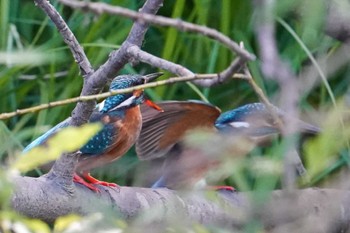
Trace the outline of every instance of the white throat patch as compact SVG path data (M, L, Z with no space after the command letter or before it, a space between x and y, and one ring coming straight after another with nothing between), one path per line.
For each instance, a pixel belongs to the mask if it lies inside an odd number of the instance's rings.
M104 108L105 102L105 100L104 100L100 103L96 105L98 106L95 106L99 109L97 110L100 111Z
M117 106L110 110L111 111L113 111L117 109L131 105L137 97L136 96L132 96L130 97L121 103Z

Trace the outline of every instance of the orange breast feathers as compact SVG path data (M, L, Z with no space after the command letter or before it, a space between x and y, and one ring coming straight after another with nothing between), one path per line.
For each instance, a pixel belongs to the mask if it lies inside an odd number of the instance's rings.
M77 170L78 172L87 171L94 168L102 166L111 162L117 159L126 153L135 142L139 135L141 130L142 124L142 119L139 105L134 107L126 110L124 118L118 120L114 122L118 130L117 131L118 135L116 136L116 140L113 144L112 148L107 152L103 154L85 157L82 157L78 164Z

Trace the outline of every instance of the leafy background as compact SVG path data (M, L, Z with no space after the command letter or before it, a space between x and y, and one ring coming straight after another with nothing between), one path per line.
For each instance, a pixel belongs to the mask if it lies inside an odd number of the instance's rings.
M47 102L78 96L82 85L82 78L69 50L54 26L40 9L30 0L2 0L0 8L0 104L0 112L9 112ZM327 1L314 0L304 1L275 0L275 16L278 21L276 37L281 56L297 74L306 66L312 66L311 57L328 58L340 49L340 42L324 34L324 29ZM255 14L253 1L239 0L190 0L166 1L158 14L215 28L236 41L243 41L247 50L258 55L258 47L254 26ZM199 34L180 32L176 29L152 26L147 33L143 49L155 55L185 66L196 73L212 73L219 72L230 64L233 58L231 52L218 43ZM75 11L60 4L55 1L51 1L61 14L84 48L94 68L98 68L108 57L109 53L121 44L128 34L132 23L129 19L103 14L97 16L87 12ZM56 124L69 116L75 104L71 104L34 113L18 116L0 122L0 154L5 165L13 162L24 146ZM350 77L350 66L344 65L327 75L328 81L319 83L300 97L300 108L303 119L322 127L327 121L326 136L329 129L339 126L342 114L338 112L339 117L333 117L330 113L337 114L330 96L333 95L338 106L343 106L343 98L346 94ZM225 111L246 103L259 101L257 96L245 80L232 80L225 84L211 88L203 88L181 83L146 90L152 100L172 100L207 99ZM331 154L327 154L322 157L308 156L306 160L315 171L312 175L312 185L322 185L331 177L344 173L349 162L346 135L343 144L336 145ZM135 175L139 169L139 163L133 149L117 162L100 169L96 169L93 174L102 179L115 182L121 185L131 185L135 183ZM244 190L271 189L279 187L278 177L271 182L271 175L258 179L246 167L242 173L238 172L224 182ZM278 84L264 78L260 70L260 59L248 64L253 77L273 103L278 104ZM106 0L102 2L137 10L142 6L143 1L133 0ZM133 67L127 65L120 73L150 73L158 70L143 63ZM309 153L315 153L321 144L332 146L333 136L310 145ZM263 153L273 157L278 149L278 145L271 150L255 153L256 155ZM7 203L8 192L6 188L1 190L2 203ZM346 106L337 108L346 113ZM167 72L162 78L173 76ZM4 187L9 187L3 177ZM36 171L30 175L39 175ZM325 86L330 85L330 92ZM320 164L320 160L328 162ZM298 77L303 80L308 77ZM320 67L325 68L323 62Z

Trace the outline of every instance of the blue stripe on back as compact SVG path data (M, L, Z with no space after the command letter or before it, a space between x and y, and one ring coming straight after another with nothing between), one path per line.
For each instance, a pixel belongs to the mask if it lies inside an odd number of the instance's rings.
M67 127L69 122L70 118L67 119L61 122L52 128L44 134L39 137L33 141L23 149L23 153L27 152L33 148L41 145L50 137L52 136L58 131L63 128Z

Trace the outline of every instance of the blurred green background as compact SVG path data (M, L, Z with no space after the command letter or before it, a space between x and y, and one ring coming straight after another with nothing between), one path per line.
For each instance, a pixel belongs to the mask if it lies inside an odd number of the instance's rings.
M8 112L49 102L79 96L82 85L82 78L71 54L55 27L40 9L31 0L1 0L0 13L0 93L0 113ZM324 71L329 81L320 81L300 97L300 108L303 118L312 123L322 126L329 113L335 109L331 99L332 94L338 105L346 93L350 79L350 68L346 63L348 58L342 58L343 64L331 66L326 61L341 49L341 43L324 34L327 1L315 0L304 1L300 0L277 0L274 6L276 22L276 38L280 55L291 67L294 72L304 74L305 67L316 68L311 58L316 58L316 62ZM255 80L272 102L278 103L278 87L276 83L263 77L260 70L259 49L254 28L256 16L253 1L241 0L179 0L166 2L160 10L159 15L176 18L214 28L238 42L243 41L246 49L259 57L256 61L247 63ZM142 49L152 54L182 65L197 73L216 73L227 67L234 57L229 50L218 43L199 34L180 32L174 28L151 26L146 36ZM110 52L117 48L128 35L132 23L129 19L105 14L97 15L70 9L55 1L51 1L61 14L83 47L95 70L106 61ZM6 163L11 162L24 146L56 124L69 116L75 104L70 104L34 113L18 116L0 122L0 154ZM246 103L259 101L257 96L245 80L231 80L225 84L210 88L194 87L185 83L179 83L146 90L152 100L176 100L201 99L199 92L213 104L225 111ZM99 178L123 185L133 185L138 162L133 149L117 162L97 170L93 174ZM331 162L321 166L312 178L314 185L320 184L332 174L337 174L349 165L346 139L344 143L336 148L335 154L330 157ZM262 185L252 175L245 177L243 173L238 175L236 179L227 179L225 183L248 189L257 189ZM136 10L142 6L143 1L135 0L100 0L104 2ZM140 64L134 67L128 65L119 73L150 73L158 70L145 64ZM267 186L272 189L279 186L277 182ZM298 78L307 81L309 76L303 75ZM340 120L333 118L334 124L339 126ZM309 163L317 164L317 160L309 159ZM164 79L174 75L166 73ZM326 85L330 85L330 90L326 90ZM274 151L262 153L274 154ZM330 123L330 128L336 127Z

